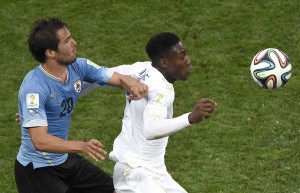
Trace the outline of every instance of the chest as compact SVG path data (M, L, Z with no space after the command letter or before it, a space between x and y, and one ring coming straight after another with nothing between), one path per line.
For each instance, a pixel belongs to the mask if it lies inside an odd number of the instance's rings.
M72 113L81 90L81 84L82 82L78 76L73 76L64 84L60 83L60 82L55 84L49 85L49 92L46 101L45 105L45 109L48 114L51 114L56 116L63 117Z

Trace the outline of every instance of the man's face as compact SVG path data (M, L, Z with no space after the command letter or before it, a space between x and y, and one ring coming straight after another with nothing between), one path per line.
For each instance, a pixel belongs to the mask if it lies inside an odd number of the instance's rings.
M59 29L57 33L59 40L58 49L56 53L56 57L55 58L57 62L63 65L67 65L75 61L76 59L76 44L75 40L71 37L71 35L70 31L66 28L61 28L63 29Z
M169 56L168 59L167 76L169 80L171 83L175 81L176 80L186 80L192 69L191 61L188 56L187 53L188 50L187 49L183 43L179 42L179 43L175 45L172 47L172 51Z

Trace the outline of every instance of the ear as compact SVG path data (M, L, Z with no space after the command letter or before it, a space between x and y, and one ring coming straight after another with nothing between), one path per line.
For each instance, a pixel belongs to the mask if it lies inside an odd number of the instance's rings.
M161 58L159 61L160 68L162 69L166 69L168 66L169 61L168 60L167 58Z
M45 54L46 58L51 59L55 57L55 55L56 51L48 49L45 51Z

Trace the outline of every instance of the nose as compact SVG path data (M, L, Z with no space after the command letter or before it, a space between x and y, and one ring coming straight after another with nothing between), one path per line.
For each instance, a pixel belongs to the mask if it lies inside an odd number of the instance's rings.
M72 38L74 46L78 45L77 44L77 42Z
M187 66L191 65L192 63L189 57L187 55L186 58L186 62Z

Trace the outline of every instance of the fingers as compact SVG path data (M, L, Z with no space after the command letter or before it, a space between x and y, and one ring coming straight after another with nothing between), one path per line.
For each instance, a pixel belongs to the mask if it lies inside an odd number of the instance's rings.
M218 104L216 102L211 99L207 99L203 98L198 102L201 103L202 103L206 105L206 106L210 106L211 105L215 106Z
M202 105L200 105L200 109L201 107L202 111L204 111L204 116L206 119L210 117L211 113L213 112L215 107L217 104L216 102L210 99L201 99L199 102L203 104Z
M102 145L98 140L92 139L92 140L85 142L85 147L83 148L83 152L90 157L96 161L99 161L99 159L104 160L105 160L105 156L107 153L106 151L101 148L103 147Z
M20 120L19 113L16 113L15 116L15 122L18 122L19 124Z
M216 106L216 102L210 99L202 99L198 101L194 108L194 111L190 113L189 118L189 122L192 123L196 123L209 118L214 110L215 106Z
M139 82L137 83L131 87L129 91L132 94L126 98L129 98L127 99L134 100L138 100L145 97L148 93L148 86L146 84Z

